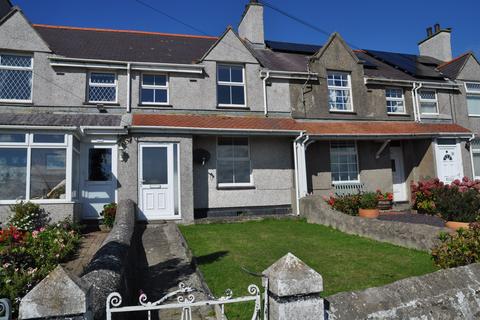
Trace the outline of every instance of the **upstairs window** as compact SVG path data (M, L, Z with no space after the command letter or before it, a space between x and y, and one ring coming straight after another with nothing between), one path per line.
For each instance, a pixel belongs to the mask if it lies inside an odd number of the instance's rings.
M472 82L469 82L465 83L467 103L468 112L469 116L480 116L480 83Z
M230 137L228 138L218 138L217 163L217 182L220 187L237 186L252 186L250 157L249 146L249 142L248 138L240 138Z
M391 114L403 114L405 113L405 109L404 94L403 89L399 88L386 88L385 92L386 96L387 112Z
M476 179L480 179L480 140L476 139L471 142L471 150L473 166L474 178Z
M356 143L354 142L349 142L338 141L334 142L331 142L330 149L331 177L333 183L337 183L358 182L359 178L358 159Z
M89 80L88 99L90 103L117 103L117 81L115 73L107 73L91 72L89 75Z
M434 90L420 90L419 93L419 99L420 113L423 114L438 114L438 107L437 92Z
M327 77L329 96L329 107L330 111L353 111L352 97L351 84L351 78L350 74L343 72L334 72L330 71L327 73Z
M245 107L245 74L243 66L235 65L217 65L217 101L219 106L234 107Z
M163 74L142 74L141 91L141 103L148 105L163 105L168 104L168 79L167 75Z
M0 54L0 101L11 102L31 102L32 98L32 89L33 59L31 56L7 54Z

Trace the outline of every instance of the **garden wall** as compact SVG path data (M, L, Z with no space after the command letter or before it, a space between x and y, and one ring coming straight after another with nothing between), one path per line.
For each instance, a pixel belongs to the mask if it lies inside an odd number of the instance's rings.
M323 198L316 196L309 196L301 199L300 204L300 212L305 217L309 223L314 223L332 227L349 234L357 235L388 243L424 251L428 251L439 243L438 236L440 232L448 232L449 229L420 224L416 224L391 221L384 221L373 219L366 219L355 216L350 216L334 210L327 204Z
M329 320L356 319L467 319L480 319L480 264L473 264L469 266L443 270L427 275L405 279L382 287L372 288L361 291L340 293L326 298L326 309Z

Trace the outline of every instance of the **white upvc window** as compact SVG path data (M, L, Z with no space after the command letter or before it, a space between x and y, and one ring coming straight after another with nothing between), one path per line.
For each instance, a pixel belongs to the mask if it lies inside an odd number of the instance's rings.
M419 90L419 99L420 113L426 115L431 114L435 115L438 114L438 99L436 90L430 89Z
M146 74L142 74L141 87L141 104L146 105L169 105L169 80L167 74Z
M246 107L245 67L242 65L218 64L217 67L217 104L221 107L239 107L243 108Z
M351 75L345 72L329 71L327 73L327 78L329 101L329 110L332 111L345 112L349 112L353 111L352 94L351 79Z
M90 72L88 78L88 103L117 103L117 78L116 73L108 72Z
M0 53L0 102L25 102L29 103L32 102L33 72L33 57L30 55L23 55L7 53Z
M478 82L466 82L465 84L466 94L468 113L469 116L480 116L480 83Z
M218 187L249 187L253 186L253 180L251 167L250 154L249 139L244 137L219 137L217 141L217 181Z
M48 203L60 203L69 201L71 197L72 167L71 159L72 153L72 136L63 133L37 132L20 133L16 132L0 132L0 186L0 203L13 203L20 200Z
M393 88L386 88L385 91L386 99L387 113L392 114L405 114L405 107L404 90L401 88L395 88L391 87Z
M357 147L356 142L342 141L332 141L330 144L330 153L331 175L332 183L336 184L343 183L350 183L359 182L359 167L358 160Z
M472 160L473 169L473 173L474 179L480 179L480 139L476 139L471 142L471 143L470 147Z

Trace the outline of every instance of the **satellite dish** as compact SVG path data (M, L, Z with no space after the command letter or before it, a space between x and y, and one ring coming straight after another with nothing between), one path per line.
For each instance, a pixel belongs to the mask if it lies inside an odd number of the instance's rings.
M195 149L193 152L193 159L195 163L198 163L202 165L203 166L209 161L211 156L209 151L208 151L204 149Z

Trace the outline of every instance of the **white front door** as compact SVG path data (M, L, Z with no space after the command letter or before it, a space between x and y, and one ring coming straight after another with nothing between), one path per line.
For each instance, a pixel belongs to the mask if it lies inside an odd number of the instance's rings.
M82 207L84 219L98 219L102 210L104 205L114 202L116 202L116 188L117 184L116 171L117 145L89 144L82 145L82 156L83 154L82 165Z
M140 219L145 220L155 220L179 218L175 203L175 189L174 172L176 168L176 160L174 156L174 144L168 144L140 144L139 161L139 185Z
M394 202L399 202L408 201L404 167L402 147L398 147L390 147L391 165L392 169L393 191Z
M457 179L463 179L463 168L460 143L459 143L454 139L438 139L436 142L436 147L435 151L436 155L437 175L440 180L446 183L450 183Z

